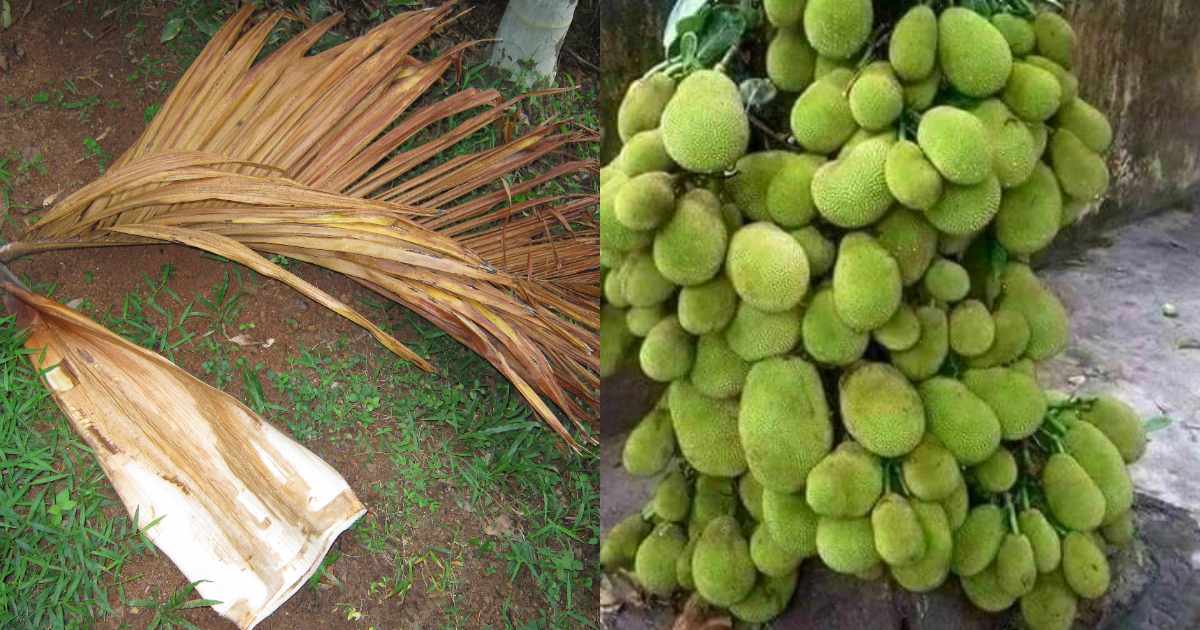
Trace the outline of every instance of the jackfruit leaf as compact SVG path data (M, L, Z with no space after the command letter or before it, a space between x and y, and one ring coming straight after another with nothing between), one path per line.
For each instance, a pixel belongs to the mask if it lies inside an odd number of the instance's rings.
M1 28L6 30L12 26L13 22L11 7L9 0L0 0L0 28Z
M711 67L722 59L730 49L738 45L746 32L748 24L745 14L741 8L721 4L709 20L704 30L699 36L700 43L697 52L697 61L704 67Z
M184 24L184 19L179 15L168 20L164 25L160 39L160 42L165 43L175 39L180 33Z
M1145 432L1149 433L1161 430L1171 425L1173 421L1169 416L1163 415L1160 415L1147 419L1144 423Z
M751 78L741 82L739 89L743 103L749 108L758 108L767 104L773 100L777 94L777 90L772 82L766 78Z
M688 32L695 32L701 30L712 11L711 0L677 0L669 15L664 28L663 43L667 58L672 56L672 49L679 37Z

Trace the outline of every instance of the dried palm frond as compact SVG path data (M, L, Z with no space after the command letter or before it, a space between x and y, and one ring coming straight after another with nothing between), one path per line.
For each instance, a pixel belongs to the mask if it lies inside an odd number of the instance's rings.
M4 305L28 334L25 344L54 399L92 451L138 528L179 567L203 598L220 602L212 608L242 628L251 628L282 604L316 571L335 538L366 511L340 474L313 453L295 442L232 397L196 379L162 357L131 343L65 306L4 283Z
M355 39L314 55L307 52L339 19L324 19L256 63L279 13L254 22L252 6L244 7L222 27L184 75L141 137L100 178L59 202L30 230L26 240L0 248L0 260L60 248L176 241L229 258L283 281L370 330L388 348L426 370L432 366L349 307L268 261L263 255L281 255L333 270L420 314L492 363L522 394L537 414L572 446L578 447L551 405L580 425L595 415L598 380L598 232L595 194L540 194L548 183L596 170L592 160L570 160L547 167L540 161L574 143L596 141L594 131L563 131L563 121L549 120L494 148L447 158L453 147L480 130L503 121L520 99L556 91L548 90L505 101L496 90L464 89L439 101L421 105L417 100L455 66L470 43L455 46L426 61L413 57L413 49L453 18L450 6L403 13Z

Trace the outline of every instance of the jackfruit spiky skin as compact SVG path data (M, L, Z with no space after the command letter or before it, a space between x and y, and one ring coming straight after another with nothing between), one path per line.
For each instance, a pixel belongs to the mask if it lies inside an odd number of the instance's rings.
M1039 575L1033 590L1020 599L1020 606L1023 620L1030 630L1069 630L1073 627L1077 610L1077 598L1066 584L1060 573Z
M948 327L945 312L938 308L929 306L916 308L916 314L921 326L921 337L915 345L907 350L890 352L891 362L910 380L918 382L929 378L937 373L945 359L948 352Z
M733 203L723 203L720 209L720 215L725 226L728 234L732 235L735 232L744 224L744 218L740 209Z
M842 87L831 81L828 75L808 86L796 100L790 114L790 127L795 138L806 151L822 155L828 155L834 152L844 144L856 130L857 126Z
M1052 73L1032 64L1018 62L1013 64L1013 70L1002 96L1004 101L1018 117L1026 121L1041 122L1047 120L1057 112L1061 104L1062 90L1057 78Z
M671 415L679 450L690 465L703 474L716 477L735 477L746 471L746 457L738 437L737 402L732 400L716 399L706 397L687 382L681 380L672 384L668 392Z
M762 505L763 495L763 489L760 483L756 480L752 474L744 474L739 478L738 485L738 493L742 504L755 521L761 523L763 520L763 509Z
M825 164L819 168L813 176L812 193L814 204L823 218L834 225L845 228L856 228L870 225L882 217L895 201L887 185L885 166L891 143L887 138L877 138L862 142L843 158Z
M599 260L601 268L605 270L616 270L624 263L625 253L617 250L600 248L599 253Z
M886 249L896 261L899 266L902 282L906 286L911 286L921 279L936 253L938 236L937 232L919 213L904 207L898 207L889 212L874 228L877 242Z
M661 304L677 291L675 284L660 273L653 259L648 252L640 251L629 254L619 275L625 299L632 307L647 307Z
M800 26L805 6L805 0L764 0L763 6L766 17L771 24L779 28L794 28Z
M627 309L630 305L625 293L623 272L625 268L625 264L628 260L628 256L620 268L609 273L605 277L603 283L603 292L605 300L608 305L622 309ZM622 314L624 319L624 310Z
M908 566L920 560L926 553L926 544L925 535L912 504L900 494L890 493L880 499L871 513L871 521L877 553L884 562L891 566Z
M1034 20L1034 28L1036 39L1036 46L1038 54L1054 61L1068 70L1073 67L1073 59L1077 36L1070 24L1061 16L1053 12L1043 11L1038 14Z
M993 565L978 573L960 578L962 588L969 601L978 608L987 612L996 613L1001 612L1011 607L1016 600L1000 586L996 571L996 567Z
M879 459L854 441L844 441L809 472L804 495L813 512L821 516L842 518L865 517L880 497L883 487L883 471Z
M903 477L906 486L913 496L926 501L934 502L944 500L954 492L962 481L961 473L953 454L943 446L937 437L928 432L918 446L905 456L901 464Z
M707 524L696 545L692 556L691 569L696 591L707 601L717 606L728 607L744 599L753 589L757 573L749 552L749 548L736 520L731 517L724 516L715 518Z
M1078 81L1077 77L1061 65L1046 57L1038 55L1029 55L1023 59L1024 62L1032 64L1052 73L1059 82L1062 94L1061 101L1064 105L1073 102L1078 96Z
M618 109L617 119L619 136L622 142L627 142L634 134L647 130L657 128L663 111L675 90L675 81L665 74L656 73L648 77L635 80L630 84Z
M637 550L641 542L650 532L652 528L652 524L642 519L640 514L636 513L626 517L613 527L602 537L599 558L602 566L607 570L611 571L620 568L627 568L633 566Z
M1101 523L1109 524L1132 506L1133 496L1132 482L1120 452L1112 442L1096 426L1086 422L1073 422L1062 439L1063 445L1096 484L1104 496L1105 502L1105 511Z
M661 303L647 307L633 307L628 310L626 314L626 322L630 333L638 337L645 337L652 328L662 319L667 316L666 310Z
M823 79L836 71L843 70L853 72L856 67L855 62L847 59L835 59L823 56L818 54L814 69L814 81Z
M789 158L784 165L771 180L767 189L766 206L768 217L783 228L796 228L807 226L816 217L816 207L812 198L811 187L812 179L816 172L826 161L824 157L806 154L800 155L788 153Z
M781 577L793 573L804 559L798 554L785 548L774 539L764 525L760 525L754 529L751 536L749 546L751 558L759 572L770 577Z
M1062 567L1064 578L1072 590L1081 597L1088 599L1100 598L1107 590L1110 582L1110 567L1103 551L1088 534L1074 531L1068 533L1062 540Z
M1039 159L1043 156L1048 145L1049 133L1049 128L1047 124L1043 123L1027 123L1026 126L1034 140L1034 155Z
M853 329L865 332L881 327L888 322L900 304L903 290L899 267L895 259L871 236L861 231L847 235L842 238L833 271L832 284L835 307L839 318Z
M610 164L601 168L599 180L600 186L604 185L615 178L619 176L627 177L615 165L610 163Z
M949 341L951 349L960 355L966 357L977 356L987 351L994 344L995 332L995 324L991 314L983 303L977 300L969 299L957 304L950 313L949 322Z
M923 286L932 298L945 302L956 302L966 297L970 291L971 285L969 274L963 266L951 260L940 258L932 262L925 273Z
M601 310L599 362L599 372L602 377L610 376L616 372L624 358L625 353L635 340L633 336L627 328L625 311L610 304L605 304Z
M897 457L908 453L919 444L925 431L925 415L920 396L900 371L885 363L864 363L843 377L840 386L840 407L842 419L849 433L866 449L883 457Z
M898 132L894 126L880 131L872 131L860 128L853 134L839 150L837 154L837 159L841 160L847 156L856 148L861 144L869 140L882 140L892 145L898 138ZM867 68L863 73L870 72Z
M730 612L741 621L754 624L766 623L784 612L794 593L797 581L797 574L793 572L785 576L760 578L757 584L747 597L729 608Z
M824 275L832 268L836 255L836 246L818 230L810 226L792 231L791 234L803 248L807 258L811 278L816 278Z
M928 77L917 82L905 84L903 88L906 108L916 112L924 112L931 107L941 87L942 73L936 66Z
M1103 519L1105 510L1105 498L1100 489L1073 456L1065 453L1054 453L1047 461L1042 471L1042 486L1050 512L1058 522L1070 529L1080 531L1089 531L1098 527Z
M1026 357L1013 362L1008 368L1014 371L1025 375L1037 381L1037 374L1036 365L1033 360Z
M935 13L928 6L920 5L909 10L895 25L889 43L888 58L898 76L905 82L915 82L927 78L933 71L937 58L938 23Z
M1001 90L1007 81L1012 65L1012 52L1006 39L987 19L968 9L960 7L952 7L942 12L939 19L939 33L938 44L940 65L948 80L955 89L965 95L977 98L986 97Z
M1134 463L1144 454L1146 446L1146 434L1145 429L1136 410L1120 400L1108 394L1101 394L1086 408L1079 413L1080 419L1093 425L1103 433L1117 449L1126 463Z
M1050 573L1059 567L1061 556L1061 546L1058 534L1042 512L1036 508L1027 508L1018 515L1019 531L1028 538L1030 542L1036 567L1039 573Z
M999 13L992 16L992 23L1007 41L1014 57L1022 57L1032 52L1036 43L1036 36L1032 25L1029 21L1014 15L1006 13Z
M750 471L764 488L779 492L793 492L803 487L810 470L827 454L832 446L833 430L820 376L812 365L799 358L771 358L759 362L752 367L746 379L740 402L738 428Z
M745 226L730 238L726 261L726 271L735 290L744 302L762 311L771 312L786 311L795 307L801 301L808 289L810 277L806 255L799 243L786 232L771 223L760 222Z
M632 475L645 477L657 474L665 468L675 450L675 441L670 414L664 410L656 409L647 414L630 433L625 442L622 459L625 470Z
M999 586L1011 596L1020 597L1030 592L1034 587L1038 574L1035 563L1032 546L1028 538L1021 534L1008 533L1002 543L996 559L996 575Z
M1001 281L1003 294L997 308L1013 307L1024 316L1029 326L1030 336L1024 355L1035 361L1041 361L1056 355L1064 349L1069 338L1069 320L1062 304L1036 277L1028 265L1011 261L1005 266Z
M681 328L675 315L663 319L646 335L639 352L639 359L642 372L649 378L662 382L669 382L685 376L691 369L695 352L694 339Z
M880 561L874 542L874 535L870 519L865 517L843 519L823 516L819 518L817 532L817 545L818 555L827 567L836 572L854 575L864 573L874 568Z
M880 131L886 129L898 119L903 108L903 91L901 85L892 72L877 70L862 73L852 86L848 96L852 114L860 127L869 131Z
M848 59L861 49L869 37L872 29L874 16L871 0L809 0L805 8L803 23L806 36L813 47L823 56L838 59Z
M672 176L663 172L650 172L631 178L621 189L617 196L614 209L618 220L627 227L634 230L650 230L655 228L668 218L674 210L675 202Z
M993 175L980 184L965 186L951 184L947 185L938 203L926 212L926 218L941 232L955 236L967 236L981 231L992 221L999 209L1002 193L1002 188L997 176Z
M1084 200L1096 199L1104 195L1109 186L1110 174L1103 158L1089 149L1076 135L1067 129L1059 128L1052 134L1049 143L1050 160L1063 191L1073 198Z
M938 106L925 112L918 127L917 140L924 154L948 182L960 185L974 185L985 181L992 173L992 152L986 128L978 118L963 110L949 106Z
M1010 189L1027 181L1039 163L1035 140L1027 125L1015 118L1011 118L993 131L993 167L1002 188Z
M730 349L744 361L753 362L789 352L801 339L801 313L796 309L770 313L762 311L745 302L740 302L735 317L725 332L725 339Z
M763 523L771 533L772 538L789 552L806 559L816 554L816 535L818 516L808 504L803 493L780 493L764 489L762 497Z
M661 126L664 145L669 156L682 168L696 173L714 173L730 168L746 151L749 139L749 124L737 86L725 74L712 70L700 70L691 74L680 83L662 115Z
M997 239L1011 254L1030 255L1044 249L1058 233L1062 220L1062 194L1052 169L1038 161L1032 174L1024 184L1008 190L1003 195L995 221L995 231Z
M688 534L691 539L696 540L710 521L721 516L731 516L735 514L738 502L738 498L731 479L700 474L696 479L694 485L694 496L688 522Z
M951 568L956 574L965 577L977 575L989 567L995 559L1007 531L1005 510L993 504L980 504L970 510L964 522L954 533L954 549Z
M905 566L890 566L892 577L904 588L912 592L927 592L937 588L943 583L948 575L953 544L953 538L950 524L942 507L937 504L916 500L911 503L923 535L925 550L924 555L916 561Z
M681 528L673 523L659 523L638 548L635 560L635 575L642 586L649 593L664 597L669 596L678 586L676 567L677 558L687 544L687 540Z
M938 502L946 513L952 531L958 529L965 521L970 508L970 500L968 488L965 481L960 478L960 482L954 492L948 497Z
M687 481L681 472L677 469L669 472L661 479L656 487L653 500L654 514L664 521L679 523L685 522L691 503ZM666 413L668 422L671 417Z
M691 334L700 335L716 332L725 328L732 320L735 314L738 300L732 285L724 275L719 275L706 283L683 287L679 292L677 312L681 326Z
M608 183L601 187L600 220L601 231L600 244L601 248L615 251L628 252L644 247L650 242L653 236L653 232L632 230L626 227L617 219L615 211L615 198L628 180L626 176L616 176Z
M995 451L989 458L971 468L971 474L981 489L987 492L999 494L1008 491L1016 482L1018 471L1015 458L1011 452L1002 446Z
M941 196L943 189L943 182L940 174L924 154L917 144L907 140L901 140L891 146L885 165L885 177L890 191L897 201L909 208L924 210L933 207Z
M695 591L694 582L692 578L691 565L691 561L695 546L698 540L698 536L690 536L686 545L676 559L676 574L677 582L680 588L689 591Z
M712 194L701 189L696 189L681 196L674 213L658 231L654 239L653 250L654 263L663 276L675 284L686 286L700 284L713 278L720 269L724 260L729 239L725 226L719 215L719 207Z
M960 464L968 466L983 462L994 453L999 445L1001 437L1000 423L989 406L959 381L944 377L936 377L921 383L918 388L923 401L930 430L954 456Z
M763 221L769 218L768 211L768 194L769 186L783 168L793 163L800 156L784 151L762 151L748 154L739 159L735 166L736 174L724 181L724 193L751 221Z
M1070 131L1092 151L1099 154L1107 152L1111 146L1113 138L1113 133L1111 125L1103 113L1079 97L1064 105L1058 111L1054 122L1057 127Z
M962 374L962 381L975 395L984 400L995 413L1001 425L1003 439L1008 440L1019 440L1030 436L1040 428L1047 409L1047 405L1044 393L1034 378L1004 367L981 369L970 369Z
M962 255L977 238L982 231L959 235L953 235L942 232L938 232L938 244L937 251L944 256L955 257Z
M856 331L845 324L837 314L832 289L827 287L819 290L812 298L804 314L802 324L802 339L805 351L820 363L839 366L850 364L862 356L869 344L869 334Z
M921 332L921 327L915 312L910 305L902 303L889 321L883 326L872 331L872 336L876 341L889 350L896 351L902 351L911 348L918 342Z
M768 46L765 59L767 75L774 85L784 92L801 92L812 83L817 54L799 28L780 28Z
M729 346L724 336L719 333L710 333L699 338L697 345L696 355L690 378L693 385L704 395L714 398L727 398L739 394L750 367L749 363L741 359Z
M1122 547L1132 541L1135 535L1135 526L1133 516L1133 510L1131 509L1120 514L1109 523L1102 526L1100 531L1105 541L1110 544L1115 546Z
M649 172L656 172L669 171L675 167L675 163L667 152L664 142L662 129L650 129L635 134L627 140L617 159L621 169L628 177L632 177Z

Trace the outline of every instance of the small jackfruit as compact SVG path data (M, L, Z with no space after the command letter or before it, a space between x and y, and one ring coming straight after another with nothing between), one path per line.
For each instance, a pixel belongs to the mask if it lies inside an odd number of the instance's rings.
M642 586L649 593L664 597L669 596L678 586L676 567L677 559L687 544L687 540L681 528L673 523L659 523L638 548L635 560L635 575Z
M1002 195L1002 188L997 176L991 175L984 182L975 185L963 186L952 184L947 185L939 202L926 212L926 218L941 232L954 236L965 236L972 235L982 230L992 221L999 209Z
M1117 449L1126 463L1136 462L1144 454L1146 446L1146 435L1145 428L1137 412L1130 406L1110 394L1101 394L1079 413L1080 419L1093 425L1103 433Z
M1065 105L1075 100L1078 96L1078 78L1066 68L1045 56L1035 55L1029 55L1022 60L1053 73L1060 84L1062 96L1061 103Z
M711 333L700 337L697 343L696 354L690 378L693 385L704 395L714 398L725 398L736 396L741 390L750 365L728 346L724 335L717 333Z
M940 586L948 575L953 545L953 537L949 522L943 509L940 505L917 500L911 503L922 531L925 544L925 554L916 561L907 565L890 567L893 578L904 588L912 592L928 592Z
M685 170L700 173L714 173L730 168L746 151L749 140L749 122L737 87L729 77L715 70L699 70L691 74L680 83L662 115L661 124L663 143L669 156Z
M656 305L645 307L633 307L629 309L626 314L626 322L630 333L638 337L645 337L653 327L667 315L666 310L661 303Z
M761 524L754 529L749 542L749 549L751 558L759 572L769 577L781 577L793 573L800 564L804 558L795 552L785 548L774 540L767 527Z
M832 365L847 365L857 360L864 354L869 342L869 333L859 332L851 328L842 321L836 311L832 289L827 287L819 290L812 298L803 316L802 327L802 339L805 351L820 363Z
M835 59L828 57L822 56L818 54L814 69L814 81L823 79L836 71L843 70L852 73L856 68L855 62L847 59Z
M774 540L789 552L806 559L816 554L816 534L818 517L808 504L803 493L779 493L764 488L762 496L763 522Z
M1043 163L1039 161L1030 177L1022 184L1004 192L995 221L995 231L997 239L1011 254L1028 255L1038 252L1048 245L1058 233L1062 220L1063 195L1053 171Z
M1133 516L1133 510L1129 509L1115 517L1111 522L1102 526L1100 531L1105 541L1110 544L1119 547L1124 546L1133 540L1135 533L1135 526Z
M812 365L799 358L770 358L755 364L747 376L740 401L738 429L750 471L764 488L779 492L793 492L803 487L810 470L827 454L832 446L833 430L820 376Z
M814 48L823 56L838 59L848 59L861 49L870 36L874 18L873 8L871 0L808 0L802 21L807 38Z
M618 194L628 180L626 176L620 175L612 178L608 183L601 187L600 194L600 215L599 220L601 229L600 244L601 249L624 252L632 251L643 247L648 244L653 236L653 232L633 230L629 229L617 219L615 211L615 200Z
M1017 463L1011 451L1001 445L989 458L974 466L970 470L972 476L978 484L984 491L995 494L1006 492L1015 484L1018 474Z
M1027 20L1009 13L998 13L992 16L992 23L1008 42L1010 49L1015 57L1022 57L1032 52L1036 43L1036 37L1032 24Z
M670 410L677 443L680 451L689 464L704 475L719 477L735 477L746 471L746 457L738 436L737 401L710 398L702 394L686 381L680 380L672 384L668 390Z
M817 545L818 555L826 566L836 572L848 574L860 574L873 569L881 560L875 547L874 534L870 519L866 517L852 518L841 518L821 516L818 522L817 535Z
M813 82L813 73L817 58L817 53L808 42L801 30L794 28L781 28L776 33L768 46L765 58L767 76L777 88L785 92L800 92Z
M983 303L977 300L971 299L958 303L952 310L949 317L949 341L951 349L960 355L968 357L981 355L991 347L995 338L995 323L991 314Z
M951 7L942 12L939 19L939 33L938 44L940 65L948 80L954 88L965 95L977 98L983 98L1000 91L1004 86L1010 74L1013 56L1007 41L1000 31L985 18L971 10L961 7Z
M911 286L921 279L936 253L938 236L937 232L919 213L904 207L897 207L887 214L874 228L876 239L896 261L900 269L902 281L905 286Z
M1100 154L1106 153L1111 146L1113 138L1113 133L1111 125L1103 113L1079 97L1065 104L1058 111L1054 122L1057 127L1070 131L1093 152Z
M918 389L923 401L930 430L955 457L961 465L971 466L983 462L995 452L1001 439L1000 423L988 405L959 381L944 377L936 377L919 384Z
M627 142L634 134L647 130L657 128L663 111L675 90L675 81L664 73L656 73L647 77L634 80L629 86L618 108L617 121L619 136L622 142Z
M1100 429L1088 422L1073 422L1062 439L1062 443L1067 452L1071 454L1094 482L1104 496L1105 502L1105 511L1101 523L1109 524L1132 506L1133 496L1133 484L1120 452Z
M833 242L824 236L814 227L810 226L789 232L804 249L808 263L811 278L816 278L825 275L831 268L836 257L836 247Z
M927 78L933 71L937 58L938 21L932 9L924 5L918 5L907 11L894 27L889 43L888 57L898 76L905 82L915 82Z
M928 379L939 371L948 353L948 327L945 312L938 308L930 306L916 308L916 314L921 326L921 335L916 345L906 350L889 352L891 361L909 380L916 382ZM808 340L805 332L806 349Z
M1030 592L1035 585L1038 573L1036 567L1032 546L1030 540L1022 534L1009 533L1005 537L998 552L996 560L996 571L997 583L1005 592L1015 597L1020 597Z
M1040 67L1028 63L1018 62L1013 64L1012 72L1002 94L1003 100L1014 113L1023 120L1034 122L1041 122L1047 120L1059 110L1062 97L1062 89L1055 75Z
M621 170L630 178L644 173L670 171L675 167L675 163L667 152L664 142L662 129L650 129L635 134L627 140L617 159Z
M695 546L698 540L698 536L691 536L681 553L677 556L676 565L676 576L679 587L688 591L694 591L695 589L691 571L691 561Z
M624 298L631 306L646 307L662 304L676 292L676 285L661 274L649 252L639 251L627 256L618 276Z
M1068 533L1062 540L1062 572L1067 583L1076 594L1087 599L1094 599L1100 597L1107 591L1110 581L1110 567L1103 551L1087 533L1074 531Z
M969 492L965 481L960 478L960 482L953 493L945 499L938 502L945 512L948 520L950 524L951 530L957 530L965 521L970 508L970 501Z
M717 606L728 607L744 599L754 587L757 573L749 552L749 548L736 520L728 516L716 517L708 523L696 544L691 561L692 576L696 591L707 601Z
M842 239L833 271L832 284L835 307L839 318L853 329L866 332L878 328L887 323L900 305L903 290L899 267L895 259L871 236L861 231L845 235Z
M1040 428L1048 407L1044 393L1034 378L1004 367L981 369L970 369L962 374L962 381L975 395L984 400L995 413L1001 424L1003 439L1008 440L1019 440L1030 436Z
M983 101L970 110L984 125L990 136L993 152L992 167L1003 188L1009 188L1019 185L1029 178L1039 157L1038 142L1030 128L1031 124L1042 124L1024 122L1017 118L1003 101L996 98L992 98Z
M890 147L885 166L885 178L890 191L897 201L909 208L925 210L934 206L941 197L943 189L943 182L940 174L930 161L926 159L919 145L908 140L901 140Z
M1010 261L1005 267L1001 278L1002 294L997 310L1010 307L1021 313L1025 318L1030 330L1030 335L1024 355L1035 361L1041 361L1056 355L1064 349L1069 337L1069 320L1062 304L1036 277L1030 267L1026 264Z
M622 455L623 466L628 473L637 476L652 476L662 471L669 461L675 450L675 441L670 413L661 409L655 409L648 413L630 433L625 442Z
M1031 630L1069 630L1073 627L1077 610L1077 600L1075 595L1066 584L1060 573L1039 575L1033 590L1020 599L1022 618Z
M678 320L674 315L663 319L646 335L639 352L639 359L642 372L649 378L662 382L669 382L687 375L691 368L695 352L694 338L689 335L679 325Z
M720 216L726 228L727 233L731 235L739 229L744 223L744 218L740 209L733 203L723 203L720 209Z
M762 499L764 490L752 474L744 474L739 478L738 485L738 493L741 503L746 509L746 510L755 521L761 523L763 520L763 514Z
M679 292L677 304L677 313L681 327L691 334L700 335L716 332L725 328L732 320L735 314L738 300L732 285L724 275L719 275L706 283L683 287Z
M885 69L870 71L864 71L852 85L848 97L852 114L859 126L868 131L881 131L893 124L899 117L904 105L902 88L892 71Z
M725 226L718 213L719 207L711 193L702 189L696 189L681 196L674 213L658 231L654 239L653 250L653 262L662 275L675 284L687 286L703 283L713 278L720 269L724 260L729 239Z
M601 538L601 544L599 554L600 563L605 569L610 571L620 568L627 568L633 566L637 550L641 542L650 532L652 528L652 524L644 520L638 512L626 517L610 529Z
M1094 481L1090 478L1074 457L1066 453L1055 453L1049 457L1042 471L1041 478L1043 490L1050 512L1058 522L1070 529L1080 531L1091 531L1100 525L1105 513L1105 497Z
M1105 194L1109 185L1110 175L1104 159L1090 149L1073 132L1060 127L1052 134L1049 143L1050 160L1063 191L1068 195L1076 199L1089 200L1098 198Z
M902 303L890 320L881 327L872 331L872 336L876 341L889 350L898 351L906 350L914 346L918 342L921 332L920 323L913 308L906 303Z
M769 186L783 168L798 161L802 157L786 151L773 150L750 153L739 159L734 168L735 174L724 181L724 193L751 221L763 221L768 219L768 194Z
M949 259L940 258L932 262L925 273L923 286L932 298L945 302L956 302L966 297L970 291L971 285L969 274L963 266Z
M807 292L810 278L805 252L798 242L786 232L771 223L761 222L745 226L730 239L726 261L727 274L735 290L744 302L762 311L771 312L786 311L796 306Z
M870 225L882 217L895 202L886 180L885 167L891 144L889 138L881 137L864 141L843 157L823 165L814 174L812 184L812 195L815 206L822 217L829 222L842 228L856 228Z
M689 492L688 482L680 471L676 469L671 471L661 479L656 487L653 499L653 507L655 515L665 521L681 523L686 519L691 503ZM669 423L670 415L666 414Z
M941 87L942 75L941 71L935 67L928 77L917 82L903 85L905 105L906 109L916 112L924 112L932 106Z
M905 485L914 496L923 500L934 502L943 500L950 496L962 482L961 472L953 454L943 446L939 439L931 433L927 433L918 446L905 456L901 465L902 474Z
M839 86L827 77L815 81L804 90L794 103L790 115L790 127L793 135L801 146L807 151L822 155L828 155L834 152L847 141L857 128L848 100Z
M816 207L812 199L811 184L814 174L826 161L824 157L806 154L801 155L789 153L790 157L771 180L767 189L766 206L768 217L783 228L796 228L808 225L816 217Z
M1034 154L1039 159L1043 156L1048 145L1049 131L1048 125L1044 123L1026 123L1026 126L1029 130L1034 140Z
M738 306L737 313L724 334L728 346L738 357L747 362L754 362L769 357L787 353L801 340L801 315L797 309L777 312L764 312L742 301Z
M730 612L741 621L754 624L766 623L784 612L794 593L798 575L794 572L784 576L774 577L767 576L761 578L747 597L741 601L729 607Z
M1061 558L1061 550L1060 539L1057 532L1038 508L1027 508L1018 514L1019 531L1030 541L1036 566L1038 573L1049 573L1058 568Z
M844 518L865 517L878 500L883 490L883 470L879 458L854 441L845 441L818 463L809 474L805 488L805 498L812 511L821 516Z
M701 474L694 481L694 497L688 519L688 537L693 540L697 539L709 522L720 516L734 516L739 500L730 478L712 476Z
M960 185L974 185L985 181L992 173L992 151L986 128L979 119L966 111L949 106L939 106L929 110L922 115L917 134L918 144L930 161L948 182Z
M962 588L969 601L978 608L987 612L997 613L1005 610L1012 606L1016 599L1008 593L1000 586L995 566L993 565L968 577L964 576L960 578Z
M800 25L805 6L805 0L764 0L763 7L766 16L770 24L779 28L794 28Z
M650 230L655 228L668 218L674 210L675 200L672 175L662 172L649 172L631 178L620 190L615 201L615 211L617 219L624 225L633 230Z
M884 562L892 566L908 566L920 560L926 553L926 540L921 524L913 507L906 498L893 492L882 497L871 512L871 521L877 553Z
M1070 69L1073 65L1073 58L1077 37L1071 25L1061 15L1048 11L1042 11L1036 17L1033 24L1036 38L1036 46L1038 54L1054 61L1065 68Z
M920 395L899 370L886 363L864 363L842 377L840 385L840 408L842 420L848 432L866 449L883 457L896 457L906 454L916 447L925 432L925 415Z
M964 522L954 533L954 549L952 561L952 570L958 575L965 577L977 575L989 567L995 559L1007 531L1005 510L993 504L980 504L970 510Z

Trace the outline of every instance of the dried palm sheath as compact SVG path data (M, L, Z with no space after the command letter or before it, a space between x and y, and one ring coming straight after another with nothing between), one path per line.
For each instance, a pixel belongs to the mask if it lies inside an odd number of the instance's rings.
M0 249L0 260L57 248L176 241L220 255L282 280L312 297L312 288L262 256L279 254L336 271L425 317L493 364L520 392L535 412L574 448L579 448L552 405L580 426L595 415L598 380L598 232L595 194L542 193L562 179L596 171L595 161L573 160L546 167L539 161L572 143L596 141L591 130L564 131L561 121L549 120L494 148L435 161L480 130L504 124L519 99L505 101L495 90L464 89L437 102L418 104L419 97L444 78L470 44L457 45L425 61L412 56L413 49L452 19L450 4L437 8L403 13L355 39L315 55L306 53L338 20L337 16L321 21L256 63L262 47L281 16L275 13L256 22L250 5L229 19L187 71L140 139L99 179L59 202L30 231L26 240ZM434 367L346 305L329 296L321 303L365 326L388 348L426 370Z
M235 399L203 383L161 356L128 342L67 307L5 283L4 305L29 335L25 343L52 396L91 449L139 529L161 517L145 534L193 581L203 580L196 589L205 598L222 602L212 608L244 629L253 627L285 601L315 572L335 538L366 511L344 479L320 458L268 424Z

